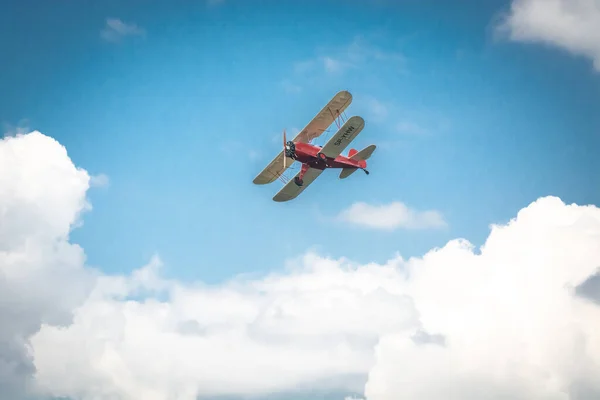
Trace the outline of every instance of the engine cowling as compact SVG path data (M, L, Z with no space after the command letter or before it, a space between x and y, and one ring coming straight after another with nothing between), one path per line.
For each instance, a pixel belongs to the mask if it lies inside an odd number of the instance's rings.
M293 141L288 141L285 146L285 156L289 158L296 159L295 145Z

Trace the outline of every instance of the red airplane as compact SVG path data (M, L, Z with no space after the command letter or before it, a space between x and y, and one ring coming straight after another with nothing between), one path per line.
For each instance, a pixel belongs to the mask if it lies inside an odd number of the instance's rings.
M275 158L254 180L254 184L268 184L281 177L282 173L296 160L302 164L300 172L291 180L274 196L273 200L279 202L288 201L295 198L307 187L327 168L335 168L342 169L339 178L344 179L359 169L368 174L366 160L371 156L375 149L376 145L371 145L360 151L351 148L347 156L341 155L345 148L354 140L364 127L364 119L358 116L354 116L347 120L334 136L322 147L309 143L314 139L320 136L342 114L352 101L352 95L346 91L340 91L293 140L287 142L285 129L283 133L283 149Z

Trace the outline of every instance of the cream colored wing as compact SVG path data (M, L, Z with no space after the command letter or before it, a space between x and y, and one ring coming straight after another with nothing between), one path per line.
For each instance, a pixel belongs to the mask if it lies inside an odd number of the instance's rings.
M321 150L321 153L325 154L327 157L334 158L340 155L344 150L356 137L362 130L364 128L365 122L363 118L359 116L354 116L349 119L329 141L325 144Z
M302 131L301 130L293 141L296 142L308 143L322 134L345 110L352 103L352 95L347 91L339 91L328 103L309 123Z

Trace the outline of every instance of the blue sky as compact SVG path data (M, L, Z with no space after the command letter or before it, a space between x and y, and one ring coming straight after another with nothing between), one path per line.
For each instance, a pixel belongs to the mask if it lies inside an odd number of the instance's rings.
M537 197L554 194L567 203L600 204L600 162L596 155L600 144L600 81L589 60L556 48L508 41L494 33L494 23L509 3L464 1L460 6L431 1L324 2L258 1L227 0L210 5L202 1L186 2L58 2L26 1L3 4L0 14L0 51L4 56L0 78L0 121L8 127L23 125L53 137L66 147L73 162L94 174L107 174L110 183L89 193L94 210L85 216L84 226L72 233L72 240L84 247L90 264L109 272L125 272L144 264L157 252L166 264L166 275L215 283L241 273L260 273L282 267L283 260L313 248L326 255L348 257L361 262L384 261L399 252L405 257L420 255L452 238L465 237L479 245L487 236L490 223L505 222ZM328 171L296 200L279 205L271 200L281 185L255 186L251 181L279 150L281 130L301 129L338 90L349 90L355 98L346 115L363 115L367 124L353 146L360 149L372 142L380 147L369 161L370 175L358 174L339 182L336 171ZM448 224L441 229L380 231L339 222L336 216L357 201L381 206L397 200L419 211L438 210ZM103 34L111 17L131 27L122 35Z
M600 0L420 1L413 0L289 1L230 0L77 2L26 0L0 3L0 119L5 136L0 142L0 366L0 400L36 397L149 399L242 398L266 399L319 398L325 400L441 399L451 390L458 398L477 398L484 385L490 398L600 397L598 339L600 312L594 286L600 276L600 172ZM282 184L258 186L251 182L281 149L282 129L294 135L340 90L350 90L355 100L345 114L362 116L367 124L351 147L379 146L369 161L370 176L360 173L339 181L339 171L327 171L295 200L280 204L271 200ZM72 229L87 196L94 208L83 215L83 225ZM316 142L321 145L335 132L335 127ZM487 246L479 253L470 244Z

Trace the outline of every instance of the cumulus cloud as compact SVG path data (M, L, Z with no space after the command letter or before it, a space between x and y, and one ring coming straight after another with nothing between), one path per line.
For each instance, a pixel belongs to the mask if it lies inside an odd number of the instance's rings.
M117 18L107 18L105 26L101 32L101 37L105 40L111 42L117 42L121 40L125 37L132 36L145 36L146 33L145 30L133 23L127 23Z
M438 211L434 210L420 211L412 209L400 202L393 202L388 204L372 205L362 202L358 202L353 204L348 208L340 212L338 219L345 222L368 228L387 230L394 230L399 228L414 229L442 228L447 225L443 217Z
M86 289L91 286L91 276L82 268L84 253L80 247L68 242L69 230L78 223L80 214L90 208L84 196L89 186L89 176L85 171L75 168L68 157L65 148L54 140L37 132L26 135L19 134L0 140L0 389L0 398L16 399L17 394L26 390L34 368L27 344L27 338L38 330L43 322L58 326L69 323L72 309L87 297Z
M596 70L600 71L600 0L513 0L510 11L498 26L499 32L513 40L523 42L540 43L563 49L577 55L584 56L592 60Z
M444 335L445 346L420 346L401 333L383 336L377 347L377 363L371 371L366 390L367 400L412 399L595 399L600 396L600 307L575 295L575 288L594 272L600 260L600 208L562 204L559 198L549 197L538 200L518 213L518 217L505 226L494 226L480 254L475 254L471 244L463 240L451 241L445 247L407 264L407 273L410 277L406 293L414 300L424 329Z
M63 147L52 139L37 132L0 141L0 353L0 398L17 400L30 382L39 394L84 399L196 400L196 396L271 394L306 388L365 394L366 400L426 399L591 399L600 394L600 308L589 296L600 261L600 208L568 205L553 197L542 198L525 208L507 225L495 226L480 253L466 240L455 240L420 257L407 260L399 257L382 264L359 265L345 259L331 259L310 253L289 262L285 270L255 279L239 278L215 286L165 279L159 257L128 275L108 275L86 269L83 249L68 242L69 231L77 225L82 212L89 209L85 196L91 177L73 165ZM583 286L586 297L577 296Z

